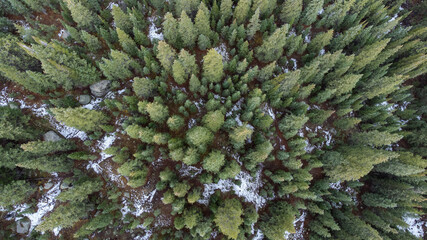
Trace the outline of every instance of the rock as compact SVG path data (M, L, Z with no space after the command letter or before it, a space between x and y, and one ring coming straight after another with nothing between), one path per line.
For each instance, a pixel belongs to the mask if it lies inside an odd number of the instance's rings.
M129 192L125 192L124 195L124 197L129 198L130 198L130 196Z
M101 97L103 96L108 92L111 82L110 80L102 80L102 81L95 83L90 86L91 94L97 97Z
M80 95L78 98L80 104L85 105L89 103L90 103L91 99L90 95Z
M12 109L20 109L20 103L18 102L13 102L9 104L9 107Z
M69 183L63 182L60 186L60 188L61 190L66 189L71 187L71 184Z
M44 185L44 189L47 189L45 190L52 188L53 187L53 183L49 182Z
M31 220L28 218L26 217L22 219L17 221L16 224L16 232L20 234L24 234L28 233L31 225Z
M59 33L58 34L59 37L65 40L66 39L69 37L70 37L70 33L66 30L65 29L61 29Z
M53 141L53 142L62 140L62 139L57 133L53 131L48 131L50 132L45 133L43 136L44 141Z

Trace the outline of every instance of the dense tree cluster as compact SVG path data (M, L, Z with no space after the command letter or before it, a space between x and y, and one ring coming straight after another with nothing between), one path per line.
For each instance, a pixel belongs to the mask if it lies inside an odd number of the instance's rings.
M1 222L0 238L63 239L273 239L423 239L425 231L410 232L409 221L425 226L427 135L427 109L426 66L427 16L419 10L427 7L425 2L392 0L140 0L110 1L90 0L0 0L0 210ZM30 228L22 232L24 221L31 221Z

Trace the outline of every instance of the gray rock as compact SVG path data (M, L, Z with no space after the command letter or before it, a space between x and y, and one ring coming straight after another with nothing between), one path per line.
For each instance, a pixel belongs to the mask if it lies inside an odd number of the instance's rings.
M78 99L80 104L85 105L89 103L90 103L91 99L90 95L80 95Z
M18 102L13 102L9 104L9 107L12 109L20 109L20 103Z
M24 234L28 233L31 225L31 220L28 218L26 217L22 219L17 221L16 224L16 232L20 234Z
M111 82L110 80L102 80L102 81L95 83L90 86L91 94L97 97L101 97L105 95L109 90L109 89Z
M61 190L66 189L71 187L71 184L69 183L63 182L60 186L60 188Z
M53 187L53 183L49 182L44 185L44 189L47 189L45 190L52 188Z
M70 33L66 30L65 29L61 29L59 33L58 34L59 37L65 40L66 39L69 37L70 37Z
M44 141L59 141L63 139L57 134L57 133L53 131L48 131L50 132L45 133L43 136Z
M129 192L125 192L124 195L124 197L129 198L130 198L130 193Z

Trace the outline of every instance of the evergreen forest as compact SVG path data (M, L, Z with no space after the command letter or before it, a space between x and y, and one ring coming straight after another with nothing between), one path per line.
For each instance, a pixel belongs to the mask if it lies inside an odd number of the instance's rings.
M221 240L414 240L427 238L427 1L416 0L0 0L0 239L61 240L116 240Z

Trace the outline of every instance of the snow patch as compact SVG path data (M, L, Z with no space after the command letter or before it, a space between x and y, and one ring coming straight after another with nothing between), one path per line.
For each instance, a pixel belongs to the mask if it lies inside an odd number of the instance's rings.
M210 197L216 190L220 190L222 192L228 192L233 190L236 195L243 198L246 202L250 202L254 204L257 210L261 208L266 204L266 199L259 195L259 191L263 184L261 180L261 173L262 169L257 171L255 178L253 178L249 173L241 171L238 175L233 179L242 183L239 185L235 184L231 179L223 180L218 181L218 183L204 184L203 199L199 200L199 203L207 205Z
M202 172L203 169L192 166L186 165L187 164L182 164L182 166L179 171L180 175L183 176L188 177L186 176L193 178Z
M60 193L61 192L60 187L61 182L57 182L55 186L50 189L46 194L41 197L37 205L37 212L30 214L24 214L24 216L28 217L31 221L30 233L36 226L38 226L41 222L42 217L46 215L48 212L52 211L54 207L56 202L56 198Z
M223 62L225 62L229 61L229 53L228 53L226 45L223 43L217 47L214 48L216 52L220 54L222 56L223 60Z
M50 122L51 126L57 130L61 135L68 139L71 138L78 138L83 141L89 138L86 133L75 128L66 125L57 121L53 116L49 114L47 104L39 104L27 105L25 101L23 100L11 98L8 95L7 91L7 87L2 89L0 96L0 106L4 106L8 105L13 102L19 103L21 109L30 109L36 116L41 117L45 117Z
M150 21L150 24L148 37L151 41L152 43L154 39L163 40L164 40L164 38L163 33L162 33L160 28L157 28L154 22L156 21L157 17L158 16L152 16L147 19ZM161 33L158 33L159 32Z
M420 218L422 217L416 216L412 216L406 215L408 216L404 216L403 219L409 226L406 228L402 228L404 229L410 232L410 233L418 238L422 239L424 236L424 232L423 227L427 227L427 223Z

